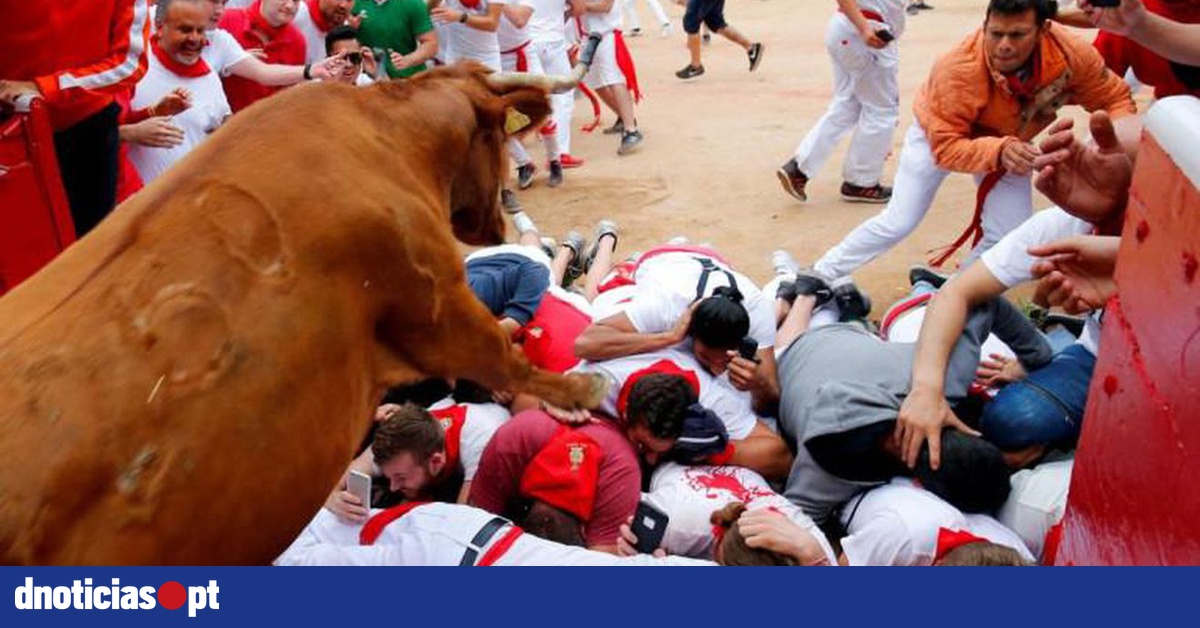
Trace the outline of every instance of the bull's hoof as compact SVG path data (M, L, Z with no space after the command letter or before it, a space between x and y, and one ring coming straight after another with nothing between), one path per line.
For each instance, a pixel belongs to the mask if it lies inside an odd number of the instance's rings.
M581 374L578 376L587 378L587 395L581 402L582 407L588 409L594 409L600 406L606 397L612 384L610 379L597 373L594 373L585 375Z

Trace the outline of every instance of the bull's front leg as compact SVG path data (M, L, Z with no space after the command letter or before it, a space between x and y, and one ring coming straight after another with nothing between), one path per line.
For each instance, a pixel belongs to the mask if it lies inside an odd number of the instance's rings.
M599 406L610 384L606 378L592 374L576 374L562 375L534 367L525 357L520 347L511 342L490 312L480 303L463 281L437 288L431 322L415 323L410 316L396 315L386 326L390 353L401 357L404 362L430 377L459 378L472 380L492 390L530 393L563 408L594 408ZM404 312L404 305L399 303L400 312Z

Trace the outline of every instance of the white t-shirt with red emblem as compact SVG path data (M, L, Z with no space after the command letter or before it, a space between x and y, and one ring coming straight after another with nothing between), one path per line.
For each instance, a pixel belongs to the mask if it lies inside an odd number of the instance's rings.
M691 353L674 348L595 362L583 362L573 371L599 373L608 377L613 384L598 410L613 417L618 417L617 402L622 388L633 374L664 361L670 362L679 369L693 373L699 383L699 403L716 414L724 423L731 441L745 439L753 429L757 421L749 395L734 388L725 377L715 378L703 368Z
M827 539L812 520L802 510L774 491L760 474L746 468L730 466L685 466L674 463L664 463L655 470L646 500L666 513L669 519L663 542L664 549L671 554L711 559L714 548L713 525L710 521L711 514L732 502L746 503L748 510L774 509L814 536L824 550L831 565L837 565L837 559Z
M1015 549L1024 559L1033 562L1035 558L1018 535L990 516L978 514L965 514L935 495L919 487L909 478L897 478L849 501L842 511L841 520L848 534L840 543L850 566L931 566L939 556L939 542L963 533Z

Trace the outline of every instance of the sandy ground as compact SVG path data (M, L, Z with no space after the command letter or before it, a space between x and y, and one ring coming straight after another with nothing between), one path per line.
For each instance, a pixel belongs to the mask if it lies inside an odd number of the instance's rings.
M597 219L614 218L622 228L618 254L642 250L676 235L685 234L695 242L711 242L752 278L764 281L771 276L770 251L783 247L806 265L883 206L846 203L839 198L841 156L850 138L809 185L809 202L801 204L783 192L774 174L827 107L832 91L832 69L823 45L826 26L836 7L835 1L798 3L787 0L728 0L725 18L751 40L765 43L764 61L756 72L748 73L745 53L734 44L716 36L704 52L705 75L685 82L672 74L688 61L680 20L684 8L663 2L675 22L675 34L662 39L644 0L636 0L645 35L628 39L646 97L636 111L645 140L637 154L617 156L618 137L578 131L591 117L590 103L581 98L576 104L572 154L588 159L585 167L567 171L566 183L554 191L545 186L543 167L533 188L521 193L522 201L544 234L560 238L573 227L589 235ZM976 189L969 175L951 175L944 184L928 217L910 238L854 275L875 300L874 317L908 290L907 268L926 261L926 251L953 241L970 219ZM935 59L983 22L985 2L981 0L930 0L937 9L909 17L900 48L901 119L883 181L890 183L905 129L910 125L912 98ZM530 143L530 154L542 160L541 147ZM1062 113L1078 117L1081 111L1072 107ZM604 126L616 119L605 109ZM1035 198L1035 208L1047 205Z

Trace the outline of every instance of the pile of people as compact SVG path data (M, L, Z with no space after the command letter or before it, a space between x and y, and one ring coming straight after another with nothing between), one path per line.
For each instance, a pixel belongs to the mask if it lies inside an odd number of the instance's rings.
M555 407L543 399L458 381L431 381L387 393L370 434L327 503L276 564L495 565L573 564L870 565L1022 565L1052 563L1108 300L1140 132L1137 106L1119 73L1130 68L1168 93L1196 92L1197 29L1148 11L1138 0L1105 9L1081 2L1076 14L1058 16L1054 0L990 0L982 26L936 61L916 100L892 187L881 184L883 166L898 119L897 48L907 14L902 0L839 0L826 43L836 72L836 99L777 174L786 192L800 200L841 137L856 128L844 169L843 199L887 206L806 268L784 250L772 254L775 275L757 283L714 247L679 236L646 251L618 254L619 226L602 219L589 239L577 231L549 239L507 190L503 202L519 240L473 252L463 260L469 285L534 365L557 372L598 373L611 381L610 395L594 412ZM493 69L565 74L572 42L586 31L604 36L586 82L617 115L623 155L643 141L633 108L639 93L621 31L621 3L611 0L523 0L515 3L405 0L258 0L236 9L219 0L159 0L146 75L122 96L120 136L142 183L158 177L235 112L287 85L313 79L358 85L410 76L432 62L475 61ZM972 173L980 188L971 226L940 261L970 239L974 249L952 277L923 266L909 270L912 293L872 321L873 303L849 275L908 236L924 217L950 172ZM700 76L700 24L744 46L753 72L764 50L724 23L721 1L690 0L684 22L692 59L679 78ZM563 183L563 169L581 164L569 154L572 94L553 97L554 119L537 133L545 146L550 187ZM1036 281L1037 302L1068 313L1034 319L1004 298L1008 289ZM519 140L509 142L518 189L531 185L538 169ZM1090 111L1090 140L1082 141L1058 111L1071 103ZM1110 31L1093 47L1054 20L1092 24ZM356 472L376 478L369 497L349 489ZM665 514L666 530L644 527L647 508ZM1034 187L1057 206L1033 212ZM661 532L659 547L646 547L637 536Z

